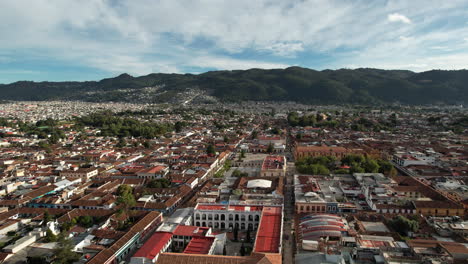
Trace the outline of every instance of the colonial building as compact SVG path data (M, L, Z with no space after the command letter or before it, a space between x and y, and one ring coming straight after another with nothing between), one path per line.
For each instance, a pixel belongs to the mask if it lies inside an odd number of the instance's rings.
M197 204L194 211L194 222L196 226L209 227L216 229L238 228L240 230L257 229L263 207L261 206L233 205L209 204Z
M270 155L265 158L262 164L262 168L260 174L263 177L284 177L286 174L286 160L284 156L274 156Z
M343 147L338 147L318 146L296 146L294 150L294 155L295 159L297 159L305 157L328 156L332 156L337 158L340 159L347 155L351 153L351 151L350 150Z

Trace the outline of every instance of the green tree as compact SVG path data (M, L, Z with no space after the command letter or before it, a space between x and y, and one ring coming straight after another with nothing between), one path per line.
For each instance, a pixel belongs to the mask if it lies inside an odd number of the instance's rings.
M364 169L367 173L376 173L378 172L380 167L376 160L375 160L368 158L362 165Z
M174 124L174 128L177 133L181 132L183 128L185 125L185 123L183 122L178 121Z
M152 145L149 141L145 141L144 140L143 145L145 148L149 149L153 146Z
M77 221L79 225L83 227L88 228L92 227L94 225L94 221L92 217L88 215L83 215L85 216L79 216Z
M409 232L417 232L419 229L419 225L418 221L415 220L411 220L401 215L398 215L389 221L389 225L396 231L402 235L408 235Z
M238 228L236 225L233 230L233 237L234 241L238 241Z
M45 256L28 256L27 259L26 263L29 264L48 264L50 263Z
M162 179L154 179L148 182L147 186L145 187L152 188L166 188L170 186L171 184L171 183L168 179L164 178L160 178Z
M242 195L242 191L239 189L235 189L237 190L233 190L232 193L235 195L239 195L237 196Z
M350 171L350 173L365 173L365 169L361 167L360 166L359 164L355 163L354 162L351 166Z
M44 239L45 242L47 243L52 242L56 242L57 240L57 236L49 229L47 229L45 238Z
M64 232L69 231L71 228L77 224L77 220L74 218L72 220L68 222L64 222L61 226L61 231Z
M79 256L80 257L77 253L73 252L74 245L72 241L68 239L61 233L59 236L57 245L56 246L53 251L54 252L55 260L52 262L55 264L71 264L79 260Z
M330 172L328 168L323 165L319 164L315 164L317 165L311 165L315 168L312 169L315 171L315 174L326 175L324 174L329 174Z
M246 242L249 243L251 242L251 227L249 226L246 233Z
M341 159L341 163L343 164L350 165L355 162L355 163L360 164L364 162L365 160L364 156L360 155L358 155L350 154Z
M134 197L132 188L128 185L124 184L119 186L117 191L118 195L117 202L118 205L123 205L124 209L127 210L134 206L136 203L135 197Z
M258 137L258 133L255 129L252 133L252 139L256 139Z
M384 173L388 173L393 167L393 166L389 161L383 160L378 160L379 170L379 172Z
M246 156L246 152L243 148L240 153L241 154L241 158L245 158Z
M240 254L241 256L245 256L246 252L245 246L244 243L242 243L240 249Z
M215 155L216 153L215 146L214 148L213 144L209 144L207 147L207 154L210 155Z
M45 210L43 218L43 222L42 225L44 226L48 225L46 224L52 220L52 217L47 210L46 212Z
M126 184L123 184L119 186L117 190L117 193L120 197L121 196L125 194L131 194L132 192L132 187Z
M269 144L266 151L268 152L266 153L272 153L274 151L274 147L272 143L269 143Z
M117 148L122 148L126 146L127 144L126 140L122 137L123 138L119 138L119 140L117 144L116 145Z

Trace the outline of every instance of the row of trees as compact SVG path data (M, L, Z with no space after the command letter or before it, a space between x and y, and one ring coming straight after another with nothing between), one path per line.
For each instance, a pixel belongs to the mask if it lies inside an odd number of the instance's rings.
M226 160L224 164L223 163L223 167L216 172L214 176L216 178L221 178L225 175L223 174L230 169L232 164L231 160Z
M350 166L349 173L381 173L386 174L392 176L396 175L397 172L393 165L388 161L380 159L374 159L369 157L365 157L362 155L356 155L352 154L346 156L341 160L341 164L345 165Z
M377 132L383 130L392 130L397 124L397 120L395 116L396 115L391 115L389 120L381 120L375 121L364 118L360 118L352 123L350 128L353 130L358 131L373 131Z
M173 130L173 125L166 123L143 122L132 118L115 116L109 113L94 113L89 115L77 118L75 124L76 128L87 126L89 126L101 129L101 136L124 137L141 137L149 139L157 137ZM181 124L177 125L181 130Z
M311 115L305 115L299 116L298 112L290 112L287 118L289 125L294 126L307 126L328 127L335 127L339 126L337 121L332 121L331 117L327 117L327 118L328 119L324 120L322 115L321 114Z
M126 211L127 211L137 203L133 194L133 190L131 186L124 184L123 184L118 187L117 192L118 197L117 198L117 203L118 205L122 205L122 209Z
M297 160L295 164L298 172L306 174L329 174L331 171L337 174L360 173L383 173L392 176L397 174L396 170L391 163L385 160L375 159L361 155L353 155L348 155L341 159L341 164L350 167L348 168L341 168L337 167L338 162L335 157L331 156L305 157Z
M401 215L398 215L387 222L391 227L401 235L403 236L407 236L410 232L417 232L419 229L419 222L415 219L410 219Z
M232 173L232 177L248 177L248 173L247 172L243 172L238 169L235 169Z
M333 169L335 166L336 159L334 157L330 156L321 156L317 157L305 157L298 160L295 164L298 171L299 172L305 174L329 174L331 169Z
M58 128L58 121L54 120L55 119L47 118L49 119L37 121L36 123L29 123L19 122L17 123L19 130L27 135L35 135L41 139L47 139L48 144L55 144L61 139L65 138L65 133L63 130Z
M154 179L148 182L146 186L148 188L167 188L171 186L171 182L167 179L166 178L163 178L159 179Z

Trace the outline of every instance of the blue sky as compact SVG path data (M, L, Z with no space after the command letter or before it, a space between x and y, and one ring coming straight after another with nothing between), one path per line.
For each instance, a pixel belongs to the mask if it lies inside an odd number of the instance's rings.
M0 5L0 83L8 83L20 80L51 81L74 80L96 80L117 75L125 72L136 76L154 72L175 73L197 73L213 70L226 70L256 68L282 68L294 65L316 69L330 69L368 67L420 71L432 69L459 69L468 68L468 1L450 0L300 0L134 0L1 0Z

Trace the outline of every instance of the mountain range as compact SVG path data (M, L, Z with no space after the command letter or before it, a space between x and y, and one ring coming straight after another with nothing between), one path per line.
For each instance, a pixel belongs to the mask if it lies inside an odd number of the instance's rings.
M126 74L97 81L38 82L20 81L9 84L0 84L0 100L67 100L136 102L157 103L225 101L233 102L249 100L256 101L294 101L313 104L376 104L399 103L415 105L428 104L462 104L468 102L468 70L433 70L419 73L403 70L387 70L364 68L354 69L324 70L320 71L298 67L291 67L284 69L274 69L270 70L258 69L223 71L212 71L200 74L167 74L157 73L136 77Z

